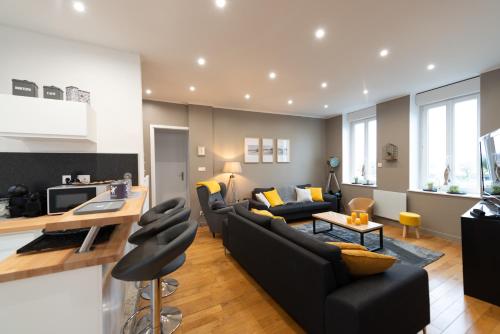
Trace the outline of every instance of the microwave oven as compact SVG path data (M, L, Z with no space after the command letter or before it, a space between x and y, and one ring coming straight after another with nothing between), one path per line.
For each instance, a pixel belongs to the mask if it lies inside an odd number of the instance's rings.
M65 185L47 188L47 215L53 215L62 214L86 202L109 189L107 184L100 184L98 185L80 185L82 186Z

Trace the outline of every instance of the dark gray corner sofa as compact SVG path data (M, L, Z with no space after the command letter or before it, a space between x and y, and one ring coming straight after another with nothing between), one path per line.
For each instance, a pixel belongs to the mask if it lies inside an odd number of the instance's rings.
M250 208L255 208L261 210L269 210L273 215L282 217L289 221L311 218L312 214L328 211L333 211L338 212L338 200L337 196L331 194L325 193L323 195L324 202L296 202L295 187L302 188L310 187L310 184L303 184L305 185L289 186L276 188L281 197L285 203L284 205L273 207L268 207L256 199L256 194L276 189L274 187L264 188L255 188L252 192L252 198L249 200L250 204Z
M428 280L427 272L419 267L396 264L383 273L358 279L351 278L342 260L340 249L332 245L328 245L294 229L281 220L260 216L241 208L237 208L235 213L230 213L228 221L223 225L223 244L233 257L274 299L307 333L356 334L366 333L403 334L414 334L423 329L430 323L430 314Z

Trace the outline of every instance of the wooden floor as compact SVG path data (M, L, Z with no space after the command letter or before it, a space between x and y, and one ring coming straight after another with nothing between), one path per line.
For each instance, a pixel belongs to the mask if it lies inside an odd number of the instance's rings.
M174 294L164 299L164 304L180 307L185 317L178 333L303 333L305 332L289 317L237 263L230 255L225 257L220 237L213 239L206 227L201 227L194 243L188 251L186 264L171 276L180 281L180 286ZM444 252L445 256L426 267L429 274L431 313L431 323L427 328L427 333L500 333L500 307L463 295L461 252L460 244L424 234L419 241L411 233L406 240L417 245ZM400 238L402 229L387 224L384 233L389 237Z

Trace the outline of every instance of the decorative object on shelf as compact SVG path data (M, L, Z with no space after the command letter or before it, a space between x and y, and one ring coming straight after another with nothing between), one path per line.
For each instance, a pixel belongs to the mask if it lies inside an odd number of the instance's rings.
M232 198L228 199L229 204L230 203L234 203L237 201L236 182L235 174L241 174L242 170L241 163L239 162L232 161L228 161L224 163L223 169L223 173L230 173L229 180L228 180L226 196L230 193Z
M90 92L85 91L81 90L78 91L79 97L78 101L81 102L85 103L90 104Z
M280 163L289 163L290 161L290 140L288 139L277 139L277 162Z
M198 146L197 149L197 154L199 157L203 157L206 156L205 147L206 146Z
M389 161L397 160L398 158L398 147L395 145L391 143L389 143L384 146L384 153L383 151L384 156L384 160Z
M444 182L443 184L444 186L448 185L451 180L450 177L450 173L451 171L449 165L447 165L444 172Z
M38 87L36 83L25 80L12 79L12 94L14 95L21 96L34 97L38 97Z
M354 176L354 182L351 184L360 184L359 179L360 178L356 176L355 178Z
M113 199L123 199L127 197L127 183L121 180L119 181L115 181L111 183L110 188L110 198Z
M336 194L339 199L341 199L342 195L340 185L336 176L335 170L339 167L340 163L340 159L338 157L332 156L327 160L327 165L330 167L329 174L327 182L325 189L326 192L332 194L334 193L331 186L332 179L332 177L335 182L335 184L338 190Z
M260 147L259 138L254 138L248 137L244 139L244 162L247 163L259 163L260 159Z
M43 86L43 97L47 99L63 100L63 90L57 87L53 86Z
M274 140L270 138L262 138L262 162L265 163L273 163L274 161Z
M70 86L66 87L66 100L69 101L79 102L80 97L78 88L73 86Z

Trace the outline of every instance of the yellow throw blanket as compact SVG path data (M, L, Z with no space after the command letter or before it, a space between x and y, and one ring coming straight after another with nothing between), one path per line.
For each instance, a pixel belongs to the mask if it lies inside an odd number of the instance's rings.
M211 195L212 194L222 191L221 190L221 188L218 182L214 181L204 181L200 182L197 182L197 187L204 186L208 188Z

